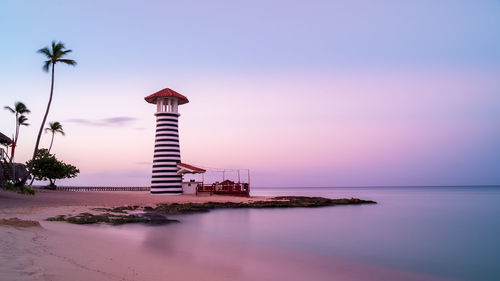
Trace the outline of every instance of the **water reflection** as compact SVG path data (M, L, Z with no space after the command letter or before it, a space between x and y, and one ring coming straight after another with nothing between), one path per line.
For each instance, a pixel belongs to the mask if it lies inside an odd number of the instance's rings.
M202 214L179 216L180 224L155 227L129 225L111 229L126 235L140 245L140 249L161 256L182 258L192 262L241 275L251 274L254 266L265 267L263 263L286 267L287 259L294 259L296 265L308 262L297 258L301 256L323 255L348 261L373 264L413 272L417 272L463 280L494 280L500 273L497 262L500 258L500 245L497 241L500 231L500 222L492 217L500 212L500 188L402 188L356 188L350 189L324 189L253 190L260 195L300 195L334 197L357 197L376 200L378 205L342 206L319 208L218 210ZM275 251L282 251L290 254L272 256ZM314 263L321 264L325 259Z

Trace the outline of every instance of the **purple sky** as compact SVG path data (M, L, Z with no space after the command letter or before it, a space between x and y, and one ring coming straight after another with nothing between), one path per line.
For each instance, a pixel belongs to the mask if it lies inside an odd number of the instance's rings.
M55 40L61 40L74 51L71 57L79 62L77 67L57 66L55 97L49 121L61 121L67 135L56 137L53 149L58 157L79 167L82 175L65 183L83 185L145 185L149 183L154 141L155 107L145 102L144 97L168 86L190 98L190 103L180 107L180 137L183 162L209 167L251 168L253 186L328 186L500 184L500 0L381 1L356 0L343 1L104 1L29 1L3 1L0 7L0 93L3 107L21 99L33 111L28 120L33 126L22 128L17 161L25 161L30 157L49 92L50 76L42 71L42 56L35 52ZM12 135L14 117L3 109L0 113L0 132ZM43 135L42 146L47 148L51 136Z

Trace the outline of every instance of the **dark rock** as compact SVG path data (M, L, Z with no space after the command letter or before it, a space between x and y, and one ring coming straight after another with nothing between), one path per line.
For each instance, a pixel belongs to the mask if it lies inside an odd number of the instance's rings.
M49 221L66 221L66 216L64 215L59 215L55 217L50 217L45 220Z
M106 213L105 214L95 215L88 213L82 213L78 215L70 217L70 216L66 217L64 221L75 224L93 224L103 222L110 222L110 214Z
M176 220L168 219L167 217L158 213L144 213L138 215L145 223L153 225L161 225L171 223L177 223L180 221Z
M290 196L282 196L273 198L273 200L248 202L250 203L220 202L192 203L187 203L181 204L177 203L169 204L158 204L156 208L147 209L151 212L159 212L171 214L177 214L194 213L207 212L212 209L233 208L282 208L305 207L318 207L353 204L376 204L376 202L367 200L363 200L355 198L347 199L332 199L320 197Z
M140 207L136 205L134 206L125 206L110 208L93 208L92 210L104 212L122 213L123 214L128 213L125 211L136 210Z
M23 220L16 217L12 218L4 219L0 219L0 226L22 227L35 227L40 226L40 223L38 221L28 220Z
M331 199L320 197L290 196L281 196L265 201L255 201L246 203L224 202L186 203L159 204L154 208L148 206L143 208L146 213L134 214L129 214L125 211L133 210L137 210L140 206L126 206L111 208L94 208L93 210L107 212L102 214L98 214L82 213L76 216L59 216L46 219L50 221L65 221L69 223L80 224L91 224L104 222L115 225L130 223L144 223L152 225L166 224L180 221L176 220L170 220L164 214L182 214L207 212L214 209L234 208L295 208L300 207L304 208L343 205L376 204L376 202L368 200L363 200L356 198Z
M169 224L167 223L180 222L177 220L171 220L164 216L158 213L133 214L127 215L118 215L109 213L99 214L82 213L75 216L66 216L62 215L46 219L46 220L51 221L64 221L69 223L78 224L86 224L107 223L115 225L118 225L130 223L144 223L154 225Z

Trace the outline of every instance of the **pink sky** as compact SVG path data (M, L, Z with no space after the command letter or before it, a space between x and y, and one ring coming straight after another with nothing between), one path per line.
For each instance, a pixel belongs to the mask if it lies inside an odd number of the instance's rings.
M182 161L196 165L225 168L251 168L253 186L328 186L500 184L500 126L500 37L498 33L500 4L445 0L438 5L431 1L418 1L407 7L394 0L384 0L377 4L366 0L335 2L319 1L309 4L279 1L232 4L219 0L208 6L153 1L140 5L130 2L105 2L97 9L86 1L60 2L58 20L46 19L43 5L8 2L8 8L0 12L0 31L8 39L1 47L0 90L3 106L22 100L34 112L28 116L32 126L21 129L17 160L23 162L30 158L49 91L49 75L41 71L42 57L34 52L54 39L64 40L79 64L76 68L57 66L55 97L48 121L60 121L68 135L56 137L53 150L58 157L79 167L82 172L78 178L60 182L75 185L149 185L154 142L155 107L143 101L145 96L167 87L187 96L191 102L180 107L180 136ZM3 109L0 113L0 131L9 136L13 131L13 116ZM42 147L48 147L50 135L43 135Z
M282 76L253 75L249 77L205 77L176 85L157 85L140 88L117 83L108 83L112 89L71 89L72 96L57 97L50 120L61 120L67 133L65 137L57 136L53 151L61 158L78 166L82 172L78 178L65 181L71 184L147 185L154 142L155 107L145 102L143 97L163 87L170 87L186 95L191 102L180 107L180 137L183 162L210 167L233 168L251 168L253 183L257 186L295 186L463 184L489 184L496 179L486 171L491 151L495 151L494 141L499 139L498 125L491 119L498 111L499 97L496 93L498 82L495 76L488 73L469 71L402 71L397 72L385 71L320 74L308 75L293 73ZM33 127L22 128L18 159L28 159L37 128ZM132 120L108 125L89 125L70 121L79 118L97 122L112 116L125 116ZM60 81L56 94L71 86L71 82ZM8 128L9 115L4 111L2 122ZM43 104L31 106L35 113L41 111ZM47 146L51 138L45 135L41 146ZM95 81L101 86L106 81Z

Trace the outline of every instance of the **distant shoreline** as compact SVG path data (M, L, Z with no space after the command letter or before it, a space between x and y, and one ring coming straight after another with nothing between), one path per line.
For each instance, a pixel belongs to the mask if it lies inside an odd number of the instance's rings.
M295 186L289 187L285 186L275 187L255 186L251 189L293 189L312 188L316 189L331 188L339 189L360 188L472 188L476 187L495 188L499 188L500 184L477 184L473 185L378 185L356 186ZM129 187L124 185L107 185L103 186L99 185L89 185L85 186L81 185L61 185L60 188L95 188L99 187L108 188L114 187L118 188ZM138 188L145 189L150 187L148 186L129 186L132 188ZM44 185L34 185L35 188L44 188Z

